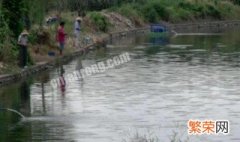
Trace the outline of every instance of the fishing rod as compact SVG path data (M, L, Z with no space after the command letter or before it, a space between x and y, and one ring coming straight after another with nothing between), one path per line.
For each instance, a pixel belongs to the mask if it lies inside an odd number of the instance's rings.
M8 108L0 108L0 110L3 110L12 112L16 114L22 118L23 119L26 117L21 113L16 110Z

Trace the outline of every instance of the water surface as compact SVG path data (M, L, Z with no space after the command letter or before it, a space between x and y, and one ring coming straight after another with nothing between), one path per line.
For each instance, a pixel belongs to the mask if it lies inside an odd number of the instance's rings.
M238 32L227 32L222 35L205 35L201 34L195 35L186 35L171 37L159 37L151 38L147 36L132 38L125 38L108 46L108 48L90 52L87 56L78 58L67 64L61 66L50 72L37 76L25 81L0 89L0 107L15 109L25 115L25 119L21 120L16 113L0 110L0 141L22 142L35 141L51 142L55 141L72 142L121 142L125 140L130 141L136 134L143 135L150 137L158 137L159 141L171 141L174 134L176 134L178 139L197 142L204 141L220 142L233 141L240 142L240 122L240 103L239 87L240 81L240 50L239 45L240 41ZM131 61L111 70L90 76L82 80L78 79L68 83L64 91L60 88L52 88L49 80L59 77L62 73L66 75L82 67L87 67L97 62L105 60L124 52L128 52L131 56ZM226 136L222 135L217 136L213 135L192 136L188 136L187 131L187 120L194 119L204 120L208 119L217 120L229 120L231 129L230 134Z

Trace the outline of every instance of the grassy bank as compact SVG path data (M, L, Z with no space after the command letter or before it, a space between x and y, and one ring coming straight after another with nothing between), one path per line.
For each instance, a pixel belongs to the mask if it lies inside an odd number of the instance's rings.
M56 30L58 23L56 23L44 30L38 25L44 25L45 19L49 16L55 15L57 14L61 16L62 20L66 22L66 31L69 35L67 41L65 53L69 53L77 50L73 48L73 24L75 19L79 13L79 11L85 13L83 16L81 37L88 37L99 40L97 38L109 32L113 32L132 29L138 27L142 27L150 23L156 23L162 21L173 23L190 22L216 20L225 20L240 19L240 0L124 0L118 3L113 2L109 3L107 7L104 7L101 3L97 3L90 5L83 11L77 7L73 11L72 6L68 7L55 7L48 3L48 13L45 7L45 3L39 4L35 2L31 2L37 5L40 5L41 9L33 9L26 7L30 10L28 14L31 24L29 42L30 40L29 50L34 63L54 59L46 54L50 51L53 51L57 53L58 48L55 40ZM16 21L9 22L5 11L5 17L4 14L4 7L0 6L0 74L10 70L8 66L17 66L18 50L16 40L17 40L16 35L18 35L10 25L16 23ZM59 8L63 8L65 11L58 12ZM23 20L18 20L20 27ZM16 16L11 14L11 9L9 12L10 16ZM56 1L56 6L58 5L58 1ZM22 9L23 13L27 11ZM25 27L28 25L26 22ZM35 52L39 49L38 53Z
M141 19L147 22L151 23L161 21L161 20L175 23L178 22L194 21L205 20L219 20L236 19L240 19L240 9L239 5L229 0L147 0L149 1L135 0L138 2L133 3L129 3L123 4L119 7L116 6L109 9L111 11L115 11L120 13L124 15L137 22Z

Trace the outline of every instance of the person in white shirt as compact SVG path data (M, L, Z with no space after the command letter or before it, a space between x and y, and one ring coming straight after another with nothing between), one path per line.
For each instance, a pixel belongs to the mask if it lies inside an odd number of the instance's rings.
M74 34L75 38L74 45L76 48L80 47L79 44L80 39L81 25L82 18L81 17L77 17L74 23Z
M28 34L27 30L25 30L19 35L18 39L18 43L20 50L19 48L20 53L19 51L20 59L20 67L24 68L27 67L27 60L28 56L27 58L28 55L27 50L28 38L29 32Z

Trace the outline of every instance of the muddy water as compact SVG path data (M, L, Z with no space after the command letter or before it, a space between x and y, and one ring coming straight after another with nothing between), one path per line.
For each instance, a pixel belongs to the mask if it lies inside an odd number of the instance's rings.
M22 119L17 114L8 111L0 110L0 141L7 142L21 141L20 142L34 141L93 142L115 142L130 141L137 137L157 138L160 141L183 140L198 142L202 141L204 142L209 141L213 142L240 141L240 109L239 111L240 103L240 50L239 45L240 41L239 37L240 33L232 32L228 32L221 35L214 35L194 34L171 37L151 37L147 36L132 38L126 38L110 45L104 50L92 51L87 56L79 58L50 72L34 77L20 83L0 89L0 107L14 109L23 114L26 118ZM83 67L87 67L97 62L105 60L123 52L128 52L131 56L131 61L115 68L102 73L95 74L83 79L77 79L67 83L65 89L50 87L50 80L58 77L62 74L68 74ZM188 130L187 123L189 119L208 120L228 120L230 123L230 134L225 136L221 134L217 135L188 136Z

